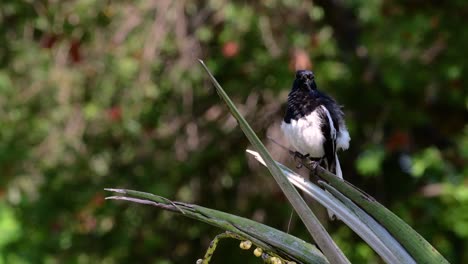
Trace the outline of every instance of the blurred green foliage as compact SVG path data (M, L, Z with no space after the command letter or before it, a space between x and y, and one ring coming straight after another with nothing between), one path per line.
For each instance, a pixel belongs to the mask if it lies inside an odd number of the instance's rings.
M146 207L104 201L103 187L123 187L141 190L249 217L275 227L286 229L291 209L265 169L248 160L244 152L247 142L198 66L195 59L203 58L260 135L281 139L279 125L295 68L312 68L316 73L318 85L344 105L352 140L351 149L341 155L345 178L374 196L408 222L453 263L468 263L468 161L467 90L468 60L465 54L468 38L464 24L468 10L464 1L323 1L273 0L257 1L103 1L85 0L63 1L36 1L6 0L0 10L0 263L190 263L201 257L210 240L219 230ZM375 263L378 257L348 229L339 223L331 223L330 230L351 261L358 263ZM213 263L259 263L257 259L237 249L236 243L222 242ZM291 233L309 240L296 216ZM277 148L278 160L288 158Z

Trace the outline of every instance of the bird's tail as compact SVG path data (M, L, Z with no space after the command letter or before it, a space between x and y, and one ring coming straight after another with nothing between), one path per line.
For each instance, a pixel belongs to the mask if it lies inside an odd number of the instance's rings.
M335 155L334 166L329 166L331 167L326 169L333 173L338 177L342 179L343 179L343 176L339 160L337 155L335 152ZM327 210L329 217L330 220L333 220L337 219L336 215L330 210L328 208Z
M338 177L342 179L343 179L343 176L340 164L338 157L338 156L335 152L335 156L333 160L333 158L326 159L328 158L323 158L321 161L320 165L330 172L334 174Z
M339 160L337 154L335 154L335 175L340 178L343 179L343 176Z

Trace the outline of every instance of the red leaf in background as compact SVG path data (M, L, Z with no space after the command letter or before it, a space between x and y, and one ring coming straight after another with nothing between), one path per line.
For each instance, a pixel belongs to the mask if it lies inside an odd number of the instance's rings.
M102 206L105 200L104 196L103 195L99 193L100 194L97 194L93 197L92 201L92 205L96 206L94 207L98 207Z
M396 131L387 139L386 146L387 150L391 152L400 150L405 149L409 146L410 142L410 137L407 132L403 131Z
M79 63L82 59L81 53L80 50L80 42L77 40L72 40L70 44L69 55L73 63Z
M292 53L290 60L289 67L290 65L291 70L297 71L298 70L310 69L312 68L312 64L311 62L308 54L305 50L301 49L294 49Z
M42 48L51 49L54 45L58 40L59 39L57 35L48 33L46 33L41 37L40 44Z
M118 106L114 106L107 110L107 115L110 120L115 122L116 121L120 121L122 117L122 112L120 107Z
M222 52L223 56L227 58L231 58L237 55L239 51L239 47L238 43L233 41L229 41L224 44L222 48Z

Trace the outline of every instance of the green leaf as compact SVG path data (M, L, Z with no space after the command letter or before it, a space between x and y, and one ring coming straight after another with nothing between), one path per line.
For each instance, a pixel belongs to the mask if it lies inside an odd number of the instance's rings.
M436 249L411 227L392 212L378 202L372 197L345 181L339 178L322 168L318 166L315 170L318 176L326 180L332 186L358 205L374 218L392 234L410 254L415 259L417 263L449 263ZM307 165L309 164L303 164L310 169L314 169Z
M314 240L322 250L331 263L349 263L343 253L338 247L305 202L298 192L283 173L271 156L266 148L262 143L253 130L237 109L234 104L211 73L202 60L199 60L201 64L208 74L218 93L227 105L231 113L236 119L244 133L252 145L256 148L266 164L268 169L291 204L305 225L307 229L312 236Z
M330 193L326 192L321 188L309 181L280 163L277 163L291 182L298 188L304 191L304 195L308 195L328 209L334 212L334 214L364 240L372 248L379 254L386 263L416 263L414 260L398 242L378 223L364 211L338 191L324 182L320 182ZM261 164L266 165L257 152L247 150L248 153L253 155Z
M356 162L356 167L359 172L360 173L365 176L372 176L379 175L381 172L382 163L385 157L385 152L383 148L377 146L366 150L360 154Z
M300 263L315 263L320 264L325 263L329 263L323 254L313 245L291 235L257 222L234 215L196 205L173 201L160 196L148 193L123 189L105 189L108 191L115 192L121 195L108 197L105 199L120 200L124 200L137 203L152 205L162 209L174 212L206 223L234 233L246 239L250 240L255 244L265 250L273 252L285 258L293 260Z

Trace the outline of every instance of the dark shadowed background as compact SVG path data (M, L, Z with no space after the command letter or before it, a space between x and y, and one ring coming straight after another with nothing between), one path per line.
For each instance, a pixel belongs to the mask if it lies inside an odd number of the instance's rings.
M468 32L466 26L468 7L464 1L317 1L281 0L247 1L177 1L165 0L111 1L80 0L70 1L16 1L6 0L0 6L0 263L193 263L202 256L210 241L221 230L146 206L104 200L104 187L123 187L159 194L171 199L195 203L257 220L282 230L287 229L291 208L267 171L244 153L249 143L218 97L196 59L203 58L277 159L294 166L287 154L266 139L269 135L284 143L279 127L295 69L313 69L320 89L332 95L343 105L352 139L350 149L340 155L345 178L374 196L411 225L453 263L468 263L468 132L467 119ZM342 223L333 221L327 228L353 263L381 263L377 255ZM261 263L251 253L239 250L237 241L222 241L212 263ZM293 216L290 233L307 240L311 240L297 216Z

